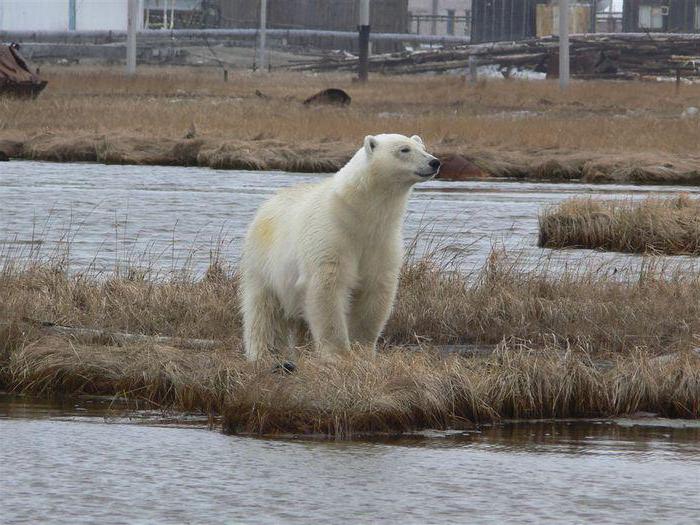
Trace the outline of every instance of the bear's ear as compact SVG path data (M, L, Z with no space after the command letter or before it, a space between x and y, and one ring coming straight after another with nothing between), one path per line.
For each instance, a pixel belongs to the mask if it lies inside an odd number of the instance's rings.
M424 144L420 136L416 135L413 135L410 139L416 142L422 146L424 146Z
M377 141L375 137L370 135L369 135L365 137L364 142L364 147L366 152L368 156L372 155L373 152L377 146Z

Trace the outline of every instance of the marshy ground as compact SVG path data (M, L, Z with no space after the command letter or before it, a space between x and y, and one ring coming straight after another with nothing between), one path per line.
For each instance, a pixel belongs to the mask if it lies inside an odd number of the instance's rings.
M219 70L202 68L140 68L138 76L127 80L119 70L75 67L44 69L50 87L35 101L0 100L0 148L11 156L44 160L206 166L210 167L322 172L334 171L347 160L365 135L389 130L407 134L419 133L437 154L464 156L472 165L466 177L506 177L551 180L581 179L592 182L697 183L699 118L680 118L688 107L700 106L700 86L682 86L678 93L667 83L576 82L567 93L560 93L554 82L484 81L472 87L459 77L394 77L375 75L367 85L352 83L350 75L255 74L242 72L231 75L226 83ZM306 108L301 101L317 91L331 86L346 89L353 99L349 108Z
M144 405L224 414L224 427L231 432L276 433L317 433L346 437L371 432L395 433L418 428L460 428L501 418L602 417L645 411L686 419L700 416L700 356L695 349L700 328L700 282L695 274L669 274L649 264L634 281L618 281L589 268L553 278L545 272L521 272L505 255L494 252L480 272L471 275L450 271L431 260L416 260L404 267L395 311L386 329L382 349L375 357L362 348L334 363L320 360L304 348L295 374L273 373L274 359L254 366L242 360L236 274L215 266L200 280L170 278L153 282L138 275L111 276L71 273L56 265L5 262L0 278L0 389L49 395L102 394L127 397ZM124 340L110 334L116 332L172 337L166 343L157 339ZM47 324L99 328L102 333L60 332ZM445 355L445 345L458 345L463 352Z

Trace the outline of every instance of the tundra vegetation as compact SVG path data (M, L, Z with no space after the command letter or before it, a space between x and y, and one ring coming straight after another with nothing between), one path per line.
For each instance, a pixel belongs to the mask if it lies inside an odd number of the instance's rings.
M677 197L664 199L650 198L643 200L595 200L588 198L573 198L546 210L539 216L539 246L549 248L589 248L610 251L637 253L655 253L671 255L700 255L700 202L685 193Z
M524 272L515 257L495 250L481 268L469 274L457 271L437 253L409 258L403 270L395 309L385 331L382 347L376 356L361 348L335 362L320 361L310 348L304 352L294 373L273 372L274 359L253 365L243 360L236 271L214 261L206 274L197 278L185 271L160 276L145 268L124 268L109 275L68 271L63 257L24 256L5 250L0 268L0 389L44 395L100 394L127 398L141 406L169 407L223 415L224 428L232 432L273 433L313 433L349 437L371 432L397 433L420 428L458 428L502 418L605 417L644 411L672 417L700 416L700 356L695 349L700 328L700 281L696 272L665 269L652 258L633 276L586 266L559 274L549 271L545 260L539 269ZM122 332L149 336L125 340ZM74 330L80 328L99 328L99 333ZM73 328L63 332L49 323Z
M140 68L138 76L128 79L113 69L73 67L44 69L50 87L34 102L0 99L0 151L19 158L60 161L209 166L216 168L231 168L323 172L334 172L350 158L359 137L383 131L421 135L437 155L464 157L470 164L468 177L500 177L541 180L580 180L584 181L699 184L697 140L700 130L700 118L680 118L687 107L700 106L700 86L685 86L675 95L673 86L664 83L590 82L574 83L566 93L560 93L554 82L487 81L471 86L458 77L406 77L374 75L368 85L352 84L350 74L313 75L285 72L262 76L241 72L230 75L227 83L218 69ZM306 107L302 102L310 95L329 86L343 88L353 96L349 107Z

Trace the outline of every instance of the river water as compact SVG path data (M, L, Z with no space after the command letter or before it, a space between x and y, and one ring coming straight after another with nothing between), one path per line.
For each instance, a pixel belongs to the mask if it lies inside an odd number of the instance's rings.
M630 426L610 422L510 424L450 436L416 437L393 441L357 442L310 441L227 436L194 418L176 422L151 413L129 413L98 400L74 400L53 404L0 394L0 523L30 523L345 523L697 523L700 515L700 428L691 422L675 422L676 428L660 426Z
M73 400L56 404L0 395L0 523L377 523L698 523L700 512L700 428L690 423L674 422L674 426L638 426L638 422L576 422L509 424L453 435L417 436L396 441L337 442L226 436L195 417L170 419L156 413L130 412L99 400ZM116 166L14 162L0 164L0 257L48 256L57 250L67 255L74 269L109 270L120 264L145 265L164 272L188 266L198 272L206 268L213 250L235 265L244 231L257 206L277 188L321 178L310 175L221 171L196 168ZM467 268L482 265L493 243L521 253L524 264L550 257L559 268L591 261L634 268L641 258L577 250L552 252L535 248L539 209L575 195L614 198L639 198L651 194L698 193L690 188L484 182L432 182L419 186L410 204L406 227L407 242L422 230L419 252L439 242Z
M225 261L235 266L246 227L260 203L279 188L320 179L323 175L307 175L278 172L218 171L206 168L161 167L13 161L0 164L0 252L17 256L65 254L75 270L91 266L102 272L125 264L167 272L185 267L201 272L210 262L213 253L220 252ZM464 270L481 267L494 244L518 254L524 264L534 265L545 259L553 260L557 267L575 267L586 262L596 265L604 263L617 268L637 268L642 257L581 250L543 250L536 247L538 214L542 208L574 196L587 195L604 198L639 198L651 195L669 196L682 192L698 195L700 189L687 187L496 182L458 182L433 181L417 186L409 207L405 230L406 243L419 236L418 255L441 246L443 256L454 259ZM674 257L673 261L694 264L694 259Z

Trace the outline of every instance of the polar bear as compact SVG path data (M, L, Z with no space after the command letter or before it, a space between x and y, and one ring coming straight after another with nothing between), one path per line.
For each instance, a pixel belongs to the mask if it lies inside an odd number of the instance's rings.
M394 134L382 134L365 138L363 146L339 172L320 183L284 189L261 206L248 230L242 254L240 287L246 357L253 362L271 352L284 351L295 344L293 337L303 327L308 327L318 350L327 358L349 350L352 342L374 347L392 309L403 257L402 226L408 199L414 184L432 179L439 171L441 161L427 152L420 137Z

